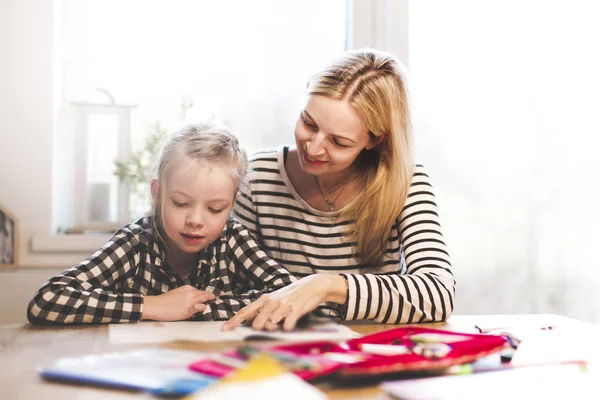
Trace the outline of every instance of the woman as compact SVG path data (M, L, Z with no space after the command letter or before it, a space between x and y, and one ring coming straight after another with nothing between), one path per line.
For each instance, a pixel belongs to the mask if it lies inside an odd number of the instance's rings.
M248 319L257 330L293 329L300 317L318 308L320 312L347 320L367 319L382 323L409 323L446 320L454 308L455 282L438 220L437 207L428 177L422 166L414 163L405 81L400 63L391 55L376 50L347 51L330 66L310 79L306 104L299 117L295 130L296 146L256 155L249 167L255 172L235 205L236 215L252 232L269 255L302 280L262 297L242 310L225 324L223 328L228 331Z

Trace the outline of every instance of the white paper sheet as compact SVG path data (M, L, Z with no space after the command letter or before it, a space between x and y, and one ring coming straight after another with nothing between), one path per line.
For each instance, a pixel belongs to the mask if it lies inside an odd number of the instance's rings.
M249 361L245 366L229 375L213 385L186 398L186 400L224 400L239 399L252 400L275 399L290 397L294 399L311 400L324 400L328 397L317 388L288 371L268 355L260 355Z
M292 374L281 375L264 379L260 382L237 382L212 388L210 387L206 390L200 391L190 396L190 400L220 400L243 399L274 399L285 398L286 394L291 395L293 399L314 400L326 400L327 396L317 388L313 386Z
M269 338L278 340L304 342L324 340L333 341L341 341L355 338L361 336L348 327L335 323L314 323L305 328L295 330L290 332L280 331L272 332L256 331L249 327L238 327L235 331L245 339L258 338Z
M154 343L160 343L176 341L213 342L239 341L249 338L258 337L289 341L315 341L322 340L339 341L359 337L357 333L345 326L334 323L321 323L311 324L306 328L288 332L281 331L273 332L256 331L248 327L239 327L232 331L225 332L221 331L223 321L191 321L169 322L156 322L147 321L129 324L110 324L109 329L109 342L116 344L133 343L137 344Z
M168 322L159 322L145 321L143 322L124 324L111 324L109 327L109 339L111 343L119 344L130 343L142 344L149 343L160 343L176 341L193 341L206 342L237 341L242 340L236 331L222 332L221 329L223 322L215 321L198 322L190 321Z
M479 373L470 375L463 375L384 382L380 387L386 392L396 398L408 400L423 400L442 399L446 400L535 399L558 398L581 399L600 399L600 388L595 384L597 377L583 370L577 365L564 364L533 367L522 367L503 371Z
M515 366L524 365L528 365L540 363L551 363L571 361L577 361L600 362L600 327L590 324L586 327L582 326L577 329L570 329L566 327L560 327L550 331L536 331L524 337L523 338L510 363Z
M579 322L568 318L553 314L520 314L518 315L471 315L467 316L455 315L451 316L449 320L450 327L454 326L463 328L463 330L475 333L479 333L481 331L485 333L492 331L518 328L535 329L540 329L545 327L570 325Z

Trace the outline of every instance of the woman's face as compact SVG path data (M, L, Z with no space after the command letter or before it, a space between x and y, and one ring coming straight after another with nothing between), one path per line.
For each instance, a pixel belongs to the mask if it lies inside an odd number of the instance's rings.
M368 130L363 120L356 110L345 100L336 100L320 95L310 95L306 104L299 117L295 130L295 138L301 167L307 173L318 176L343 172L351 166L363 149L373 147Z

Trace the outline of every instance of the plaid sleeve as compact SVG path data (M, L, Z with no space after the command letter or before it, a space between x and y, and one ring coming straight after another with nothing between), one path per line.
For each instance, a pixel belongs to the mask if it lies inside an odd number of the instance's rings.
M225 320L229 319L239 310L254 301L263 294L271 292L286 286L298 280L288 270L267 256L259 247L246 228L238 222L234 220L228 232L226 259L230 275L235 276L235 293L221 295L209 304L202 315L201 319Z
M125 279L129 271L140 263L140 253L135 250L138 243L137 236L125 228L118 231L109 242L84 261L52 278L41 287L29 304L27 311L28 320L34 324L112 323L136 321L141 319L143 306L143 295L139 293L117 293L116 284Z

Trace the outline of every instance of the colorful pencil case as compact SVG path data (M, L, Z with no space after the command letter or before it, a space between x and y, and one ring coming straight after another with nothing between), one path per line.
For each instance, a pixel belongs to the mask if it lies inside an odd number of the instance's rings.
M251 356L247 350L251 348L253 352L264 352L272 355L291 371L304 380L312 380L333 373L348 363L363 360L365 355L357 351L358 357L350 358L347 351L340 348L337 343L325 342L310 342L311 348L320 350L314 354L307 353L307 343L295 345L269 346L246 346L226 351L209 358L202 359L189 365L191 370L215 377L223 377L244 364ZM331 357L330 353L335 353L345 358L344 362ZM322 351L330 348L332 352Z
M256 352L266 352L272 354L297 375L305 380L311 380L334 373L341 379L350 379L391 374L412 373L435 373L454 365L470 363L511 346L502 336L478 334L471 334L411 326L392 329L350 340L342 343L318 342L269 346L246 346L221 353L214 358L200 360L190 365L191 370L218 377L226 375L250 357Z
M377 333L348 341L347 345L350 350L360 350L364 352L375 352L378 348L389 349L398 346L406 351L397 351L400 354L382 355L383 351L377 356L358 363L348 365L339 371L340 376L346 378L408 372L424 372L442 370L454 365L466 364L500 351L511 346L504 337L500 336L479 334L472 334L418 327L403 327Z

